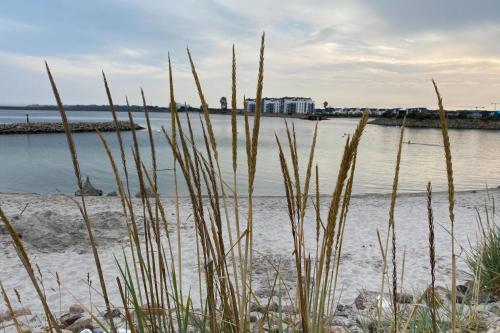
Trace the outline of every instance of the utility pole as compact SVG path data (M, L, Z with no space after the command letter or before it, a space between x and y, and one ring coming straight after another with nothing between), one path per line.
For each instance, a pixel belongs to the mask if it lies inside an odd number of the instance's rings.
M493 106L494 107L493 111L497 111L497 104L500 104L500 102L491 102L491 103Z

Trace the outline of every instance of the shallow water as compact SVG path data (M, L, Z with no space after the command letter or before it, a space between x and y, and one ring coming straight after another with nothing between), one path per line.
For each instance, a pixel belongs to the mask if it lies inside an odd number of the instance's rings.
M71 161L64 134L39 134L35 135L0 135L0 192L24 192L53 193L59 191L66 193L74 192L76 188ZM449 130L452 149L455 184L457 190L475 189L500 186L500 133L493 131L471 130ZM424 190L428 180L432 181L435 190L443 190L447 187L441 133L439 129L406 129L405 142L409 140L412 144L404 144L399 187L401 192L419 192ZM386 193L391 191L399 132L399 128L368 125L363 136L359 150L354 193ZM331 194L334 188L341 156L347 133L353 133L359 119L330 119L319 123L319 128L315 159L320 171L320 193ZM262 118L258 152L257 173L255 188L255 195L283 195L283 183L279 164L275 133L286 143L283 118ZM114 180L107 157L95 133L76 133L74 137L77 147L82 174L90 177L95 186L107 192L116 190ZM174 195L171 152L161 130L162 126L170 130L170 114L152 113L151 117L157 150L159 175L159 190L162 195ZM227 183L232 184L231 133L230 117L222 115L211 115L212 122L217 141L223 175ZM295 126L301 171L305 171L314 125L311 121L288 119L289 124L293 122ZM18 111L0 110L0 123L24 122L26 113L30 113L30 121L59 121L59 113L51 111ZM244 136L243 118L238 116L238 192L245 193L246 173L246 152L243 144ZM69 121L103 121L111 119L111 114L106 112L68 112ZM146 130L138 132L141 156L145 162L149 162L151 154ZM111 146L115 158L119 161L119 152L115 133L106 133L105 136ZM131 153L131 133L127 132L122 134L127 148L128 167L133 169ZM201 141L202 130L197 114L191 114L195 136ZM145 127L144 114L134 113L135 121ZM132 171L131 187L134 192L138 189L137 179ZM180 182L180 193L186 195L185 185ZM127 119L126 113L119 113L119 119Z

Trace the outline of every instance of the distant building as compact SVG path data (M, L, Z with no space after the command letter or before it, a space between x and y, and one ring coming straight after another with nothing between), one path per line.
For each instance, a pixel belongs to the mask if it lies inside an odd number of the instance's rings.
M261 112L268 113L306 114L315 113L315 106L314 102L311 98L297 97L284 97L280 98L263 98L261 106ZM256 99L246 99L248 112L255 112L256 106Z

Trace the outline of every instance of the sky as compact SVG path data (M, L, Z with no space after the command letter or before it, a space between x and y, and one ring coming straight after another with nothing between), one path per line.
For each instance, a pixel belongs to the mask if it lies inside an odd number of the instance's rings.
M47 59L65 104L107 104L100 71L105 70L116 104L123 104L126 94L133 104L140 104L140 87L144 89L149 104L168 105L169 98L168 87L167 56L170 51L174 73L175 97L178 103L200 104L188 62L186 47L190 47L209 106L217 107L221 96L231 97L231 46L235 44L237 60L237 76L239 107L244 96L254 97L256 88L260 35L266 33L264 97L294 96L312 97L319 107L326 100L331 106L388 107L436 106L436 100L431 81L432 77L438 82L446 107L455 108L481 106L491 110L493 102L500 102L500 0L426 0L412 1L388 0L131 0L1 0L0 8L0 105L55 104L43 63Z

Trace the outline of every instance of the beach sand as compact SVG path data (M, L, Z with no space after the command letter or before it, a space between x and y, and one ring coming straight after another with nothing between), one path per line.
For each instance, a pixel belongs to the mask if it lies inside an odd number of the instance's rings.
M78 301L86 305L102 306L97 275L83 221L72 197L60 195L17 194L0 194L0 205L22 236L33 265L38 264L43 275L44 287L49 302L54 312L65 311L69 305ZM344 238L338 292L342 303L351 303L362 288L379 291L382 259L376 233L378 228L385 238L390 195L363 195L352 197ZM294 285L294 274L291 235L285 197L256 197L254 203L255 280L257 296L264 297L274 279L274 272L269 263L280 264L286 283ZM395 218L400 269L404 252L406 253L405 266L404 289L410 292L423 289L430 281L428 258L428 227L425 194L403 194L398 196ZM112 303L119 305L120 301L115 279L119 274L115 259L123 262L123 248L127 251L128 245L119 198L113 197L87 197L87 205L99 247L99 252ZM478 230L476 207L484 217L485 204L490 204L489 197L500 203L500 189L488 191L461 192L456 194L456 237L458 244L458 253L459 284L467 279L466 266L464 260L471 244L475 244ZM28 277L17 256L8 236L0 231L0 278L13 302L18 307L13 288L17 289L22 297L22 305L29 307L34 313L41 313L42 308ZM180 198L183 269L183 288L186 294L190 292L195 303L199 303L199 296L194 223L190 214L191 204L189 198ZM433 199L435 222L437 267L437 284L449 286L451 272L450 243L447 193L435 193ZM315 246L315 215L311 204L306 215L306 243L313 258ZM175 198L162 198L175 242ZM326 219L330 197L322 197L322 218ZM240 202L241 216L246 217L247 201L241 197ZM96 291L90 291L86 283L88 272ZM60 295L55 276L58 271L62 285ZM133 199L138 212L142 211L139 199ZM6 308L0 301L0 312ZM231 222L235 220L230 209Z

